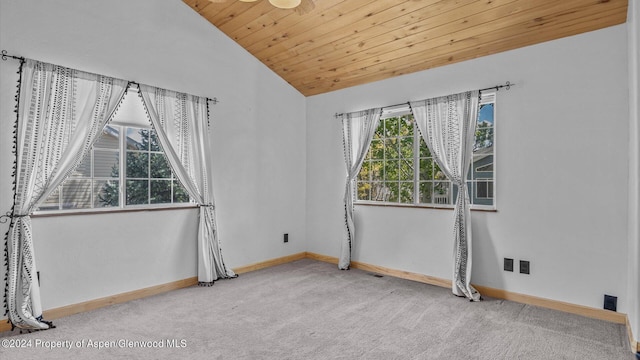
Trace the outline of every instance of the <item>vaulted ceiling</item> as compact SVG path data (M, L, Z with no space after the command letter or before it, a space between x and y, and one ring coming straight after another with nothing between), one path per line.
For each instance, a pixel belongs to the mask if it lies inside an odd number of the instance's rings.
M619 24L626 22L628 0L348 0L303 0L304 7L296 11L275 8L266 0L248 3L235 0L182 0L189 6L256 57L304 95L309 96L488 55Z

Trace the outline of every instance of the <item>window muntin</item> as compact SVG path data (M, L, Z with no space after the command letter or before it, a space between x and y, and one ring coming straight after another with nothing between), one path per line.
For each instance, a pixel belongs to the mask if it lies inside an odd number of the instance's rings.
M47 198L37 211L75 210L90 209L121 209L131 207L139 207L189 203L189 197L171 170L155 133L147 119L140 100L134 92L126 95L120 110L102 131L91 150L69 177Z
M358 200L407 203L413 203L414 183L414 143L415 123L411 115L403 115L398 117L391 117L380 120L380 124L375 134L366 158L358 177Z
M125 205L136 205L182 203L190 201L185 191L176 180L162 150L155 132L151 129L141 128L125 127L127 136L125 152Z
M435 161L419 131L409 110L405 108L397 111L385 111L376 130L368 152L356 181L357 191L356 201L360 203L392 203L435 207L452 208L457 195L457 187L448 180ZM472 159L467 179L470 200L473 208L482 208L495 209L494 181L495 93L483 93L479 106Z

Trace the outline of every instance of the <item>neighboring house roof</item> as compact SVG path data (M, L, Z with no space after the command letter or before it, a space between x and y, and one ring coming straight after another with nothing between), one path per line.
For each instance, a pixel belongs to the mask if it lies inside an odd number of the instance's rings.
M473 154L476 161L483 159L489 156L493 156L494 152L493 151L493 145L486 147L478 149L479 150L474 150Z
M120 131L119 132L119 127L116 127L108 125L104 128L105 133L118 139ZM130 137L127 137L126 142L127 140L127 148L140 148L141 144L141 143L137 141Z

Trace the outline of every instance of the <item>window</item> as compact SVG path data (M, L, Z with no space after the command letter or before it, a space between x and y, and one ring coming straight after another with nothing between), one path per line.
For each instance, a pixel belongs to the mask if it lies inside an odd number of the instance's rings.
M116 114L102 131L92 149L73 172L46 200L37 211L140 207L158 204L172 204L187 203L191 200L172 172L155 133L144 112L143 106L135 91L130 89Z
M366 200L388 202L412 203L414 190L414 135L416 131L413 119L409 114L400 116L382 119L373 139L367 156L358 177L358 200Z
M448 180L435 161L420 133L408 107L404 106L385 110L373 138L368 152L356 181L357 189L357 201L361 203L392 203L452 208L457 195L457 187ZM474 208L494 208L494 124L495 93L483 93L479 106L472 160L468 176L468 185L471 203Z
M495 207L494 193L495 175L495 168L494 164L495 152L494 144L495 138L495 93L483 93L479 106L479 110L476 125L475 138L472 161L471 167L468 174L470 197L471 202L478 207L483 206Z

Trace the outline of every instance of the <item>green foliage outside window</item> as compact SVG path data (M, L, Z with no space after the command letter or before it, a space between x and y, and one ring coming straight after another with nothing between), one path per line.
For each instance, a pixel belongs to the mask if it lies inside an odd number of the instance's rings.
M177 180L173 179L171 169L162 151L157 137L151 129L141 129L127 128L125 176L125 205L176 203L188 202L189 198L186 192ZM100 201L103 206L116 206L119 200L119 187L117 182L104 184L99 196ZM112 169L112 175L117 176L119 170L115 165Z
M358 177L358 200L375 201L410 204L414 203L416 158L414 155L416 138L419 142L420 155L418 159L420 171L419 175L420 179L431 179L433 172L433 164L428 150L421 137L416 137L417 129L412 115L403 115L403 116L381 119ZM420 182L420 193L425 199L431 196L431 188Z
M438 166L420 133L411 114L381 119L356 181L358 201L409 204L424 204L436 206L452 206L457 196L457 189ZM489 100L480 105L477 119L473 153L467 183L472 204L493 206L494 180L494 100Z

